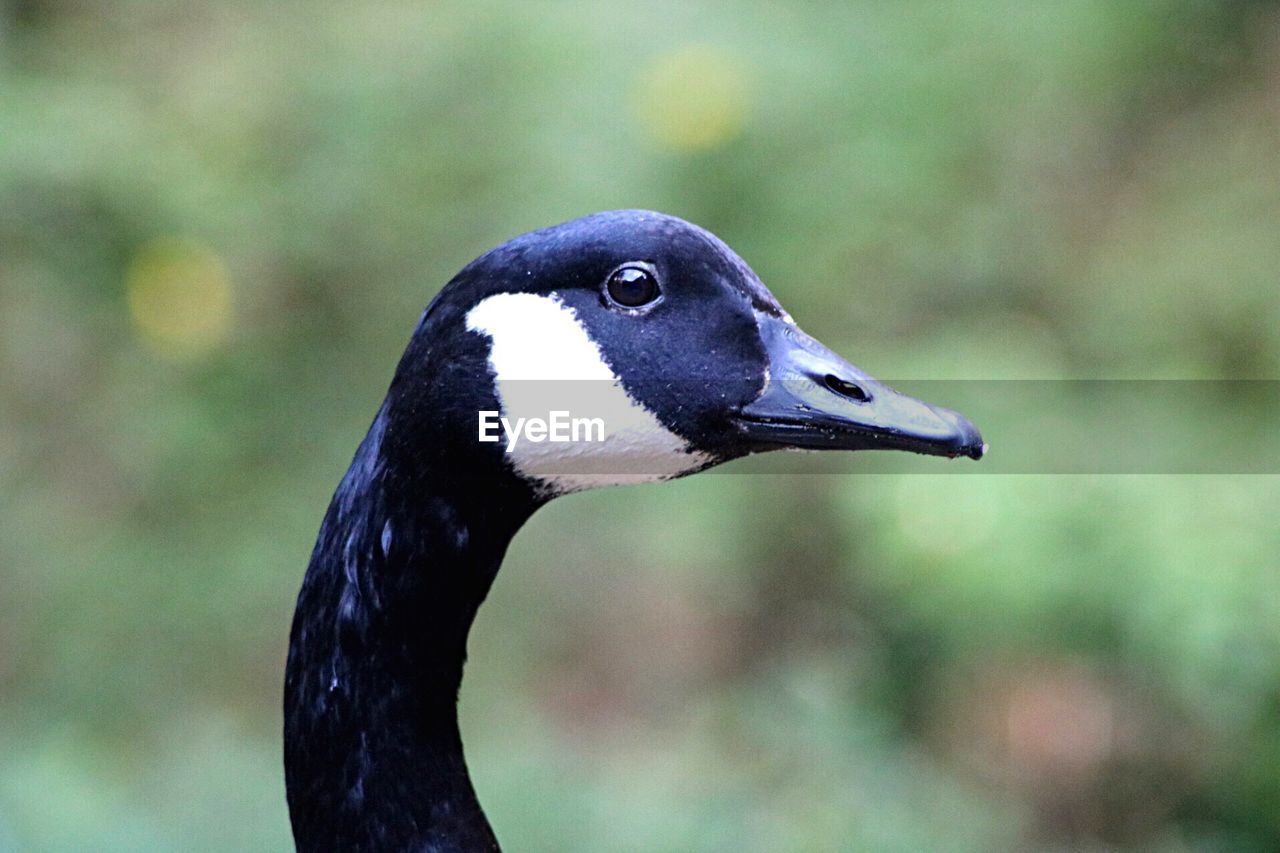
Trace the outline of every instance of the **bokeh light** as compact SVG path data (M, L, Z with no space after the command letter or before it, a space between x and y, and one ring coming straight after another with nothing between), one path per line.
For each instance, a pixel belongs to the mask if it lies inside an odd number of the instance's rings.
M224 263L209 247L191 240L160 237L141 246L130 263L126 278L126 290L131 317L139 337L156 352L175 359L187 359L205 354L226 342L232 327L233 315L233 288Z
M727 51L708 44L691 44L657 55L640 73L635 90L635 112L637 122L660 144L680 151L695 152L723 146L738 136L743 130L749 108L749 90L745 70L741 62Z

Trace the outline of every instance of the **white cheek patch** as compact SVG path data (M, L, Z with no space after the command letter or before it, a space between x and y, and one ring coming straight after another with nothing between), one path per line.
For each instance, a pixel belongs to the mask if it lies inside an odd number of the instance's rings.
M502 293L487 298L467 312L466 328L487 335L491 341L489 358L504 419L512 426L522 419L546 421L557 413L568 419L600 419L604 429L578 429L575 441L532 440L526 435L506 438L507 456L519 474L558 494L600 486L663 480L700 468L710 460L705 454L691 450L687 442L663 426L649 410L631 398L572 309L554 296L523 293Z

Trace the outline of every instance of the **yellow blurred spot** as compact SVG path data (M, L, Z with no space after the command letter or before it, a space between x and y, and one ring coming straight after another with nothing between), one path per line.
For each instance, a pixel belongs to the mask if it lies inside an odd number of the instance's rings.
M635 93L635 106L638 119L660 144L683 151L705 150L720 146L734 139L743 129L749 100L745 75L741 65L729 54L712 46L694 44L657 56L641 73Z
M232 285L222 260L208 247L192 241L170 238L162 238L144 244L130 263L126 276L127 297L132 319L139 336L161 355L177 359L187 359L207 353L226 341L231 328L233 307Z

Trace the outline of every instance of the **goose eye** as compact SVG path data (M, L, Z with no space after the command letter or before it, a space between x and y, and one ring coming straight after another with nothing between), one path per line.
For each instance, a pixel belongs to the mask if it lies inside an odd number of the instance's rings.
M609 299L614 303L625 308L638 308L654 302L662 295L655 275L648 269L638 266L625 266L614 271L608 278L605 289Z

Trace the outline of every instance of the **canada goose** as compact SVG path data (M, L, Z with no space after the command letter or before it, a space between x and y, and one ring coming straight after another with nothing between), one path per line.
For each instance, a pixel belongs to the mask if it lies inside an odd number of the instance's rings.
M591 486L679 477L747 454L781 448L900 449L935 455L980 457L986 448L976 428L957 413L910 399L877 382L801 331L749 267L717 237L680 219L644 210L600 213L515 238L474 260L452 279L426 309L395 372L389 391L325 515L296 606L285 677L284 728L287 795L298 850L463 851L499 849L468 778L455 711L469 629L513 535L538 507L557 496ZM599 412L608 432L558 443L519 438L508 426L555 408L569 394L585 416ZM591 383L547 382L566 379L597 379Z

